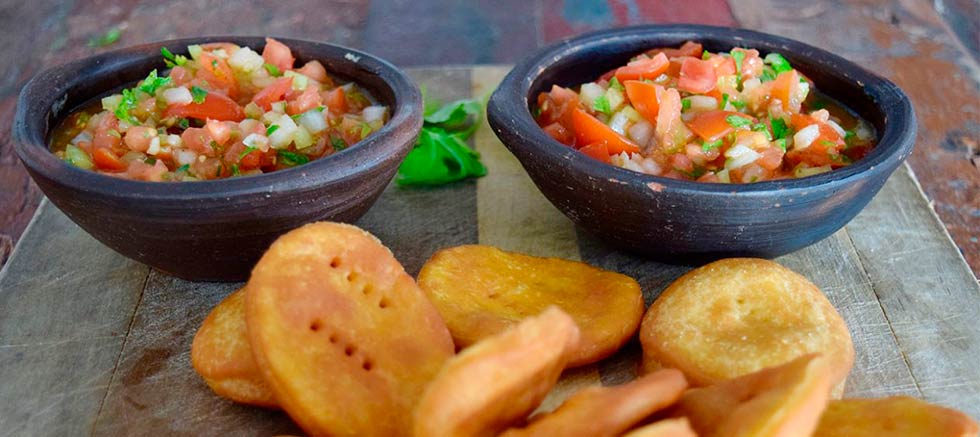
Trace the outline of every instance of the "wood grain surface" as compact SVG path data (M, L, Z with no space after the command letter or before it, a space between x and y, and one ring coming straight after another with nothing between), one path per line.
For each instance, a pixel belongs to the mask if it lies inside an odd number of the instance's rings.
M896 81L911 96L920 117L920 140L910 162L931 201L976 275L980 270L980 121L977 56L980 43L980 5L974 0L706 0L702 1L586 0L480 0L463 2L451 0L340 0L279 2L267 0L193 1L105 0L83 1L36 0L0 3L0 52L6 60L0 66L0 266L6 259L39 204L40 194L13 153L10 132L17 93L31 76L42 68L119 47L168 38L224 34L267 34L326 41L361 48L403 66L490 63L514 63L541 46L585 31L632 24L685 22L746 27L785 35L840 53ZM108 47L89 47L86 42L112 28L123 29L121 40Z
M119 256L81 231L46 200L0 277L0 427L6 435L269 435L300 432L282 412L239 406L213 395L189 365L189 349L195 331L212 306L242 284L193 283L173 278ZM826 240L776 260L813 280L828 296L848 324L857 351L855 367L847 381L845 396L914 395L980 417L976 396L980 391L980 327L974 321L980 310L980 287L908 170L904 165L894 174L877 198L848 226ZM542 197L516 161L484 126L472 141L491 172L483 179L430 189L403 189L392 185L359 224L381 238L413 275L438 248L479 242L532 253L581 260L634 277L640 282L647 304L690 267L660 264L617 252L577 229ZM507 67L412 69L411 74L445 101L472 95L481 96L503 76ZM621 383L634 377L640 349L634 340L617 354L593 366L567 373L544 407L551 408L577 388L588 385Z

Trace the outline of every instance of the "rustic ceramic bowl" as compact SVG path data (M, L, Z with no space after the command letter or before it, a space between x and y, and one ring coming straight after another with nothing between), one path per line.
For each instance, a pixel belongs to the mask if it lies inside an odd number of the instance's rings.
M912 150L916 129L915 115L907 96L894 84L838 56L797 41L748 30L692 25L630 27L592 33L557 43L524 60L509 73L489 100L488 119L495 133L521 163L542 193L576 224L615 247L672 262L690 263L731 256L772 257L794 251L827 237L851 220L871 199ZM816 87L858 113L876 128L880 143L867 157L845 168L806 178L735 185L702 183L645 175L596 161L550 138L536 124L530 111L539 93L555 84L570 87L589 81L651 47L680 45L687 40L701 42L708 51L727 51L736 46L758 49L762 54L777 51L816 83Z
M118 179L73 167L55 157L48 149L48 135L59 120L93 98L142 79L153 69L166 69L159 49L166 47L175 53L185 53L188 45L225 40L260 51L264 46L264 37L209 37L166 41L123 49L48 69L34 77L20 93L14 125L15 149L28 171L47 197L84 230L119 253L171 274L191 280L233 281L246 279L254 263L277 236L303 224L321 220L350 222L360 217L382 193L417 137L421 124L421 95L412 81L394 66L369 54L334 45L300 40L280 39L291 48L298 61L319 60L331 73L364 86L382 103L391 108L391 119L383 128L355 146L298 167L255 176L201 182L157 183Z

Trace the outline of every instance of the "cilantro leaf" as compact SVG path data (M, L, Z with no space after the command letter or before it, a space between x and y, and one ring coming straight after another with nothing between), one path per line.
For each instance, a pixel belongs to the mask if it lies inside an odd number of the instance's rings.
M767 65L763 69L762 75L760 77L760 81L764 83L765 82L771 81L775 80L776 76L775 70L771 67Z
M728 93L724 93L723 92L721 101L719 105L719 109L724 110L725 106L726 107L729 102L730 97Z
M702 144L702 149L704 152L708 152L714 149L716 149L720 147L723 143L723 139L719 139L712 142L703 141Z
M725 120L731 126L735 128L746 127L751 125L752 123L751 121L743 117L734 114L732 115L728 115Z
M278 77L282 75L282 73L280 69L276 66L272 64L268 63L264 63L263 66L265 69L269 74L270 75L274 77Z
M609 87L613 89L615 89L619 91L623 91L626 89L625 88L614 75L610 80L609 83Z
M791 65L783 56L778 53L773 52L768 54L764 59L764 63L771 65L776 75L783 72L789 71L793 69Z
M772 127L772 134L775 139L782 139L786 138L789 134L790 130L786 123L783 119L779 118L773 118L770 114L770 123Z
M734 60L736 65L736 73L741 77L742 67L745 57L745 51L738 51L732 50L730 54Z
M182 119L179 119L177 124L179 128L183 129L185 130L189 128L190 126L189 120L185 118L180 118Z
M605 95L603 95L596 98L593 103L592 109L596 111L607 115L611 115L612 110L609 102Z
M179 66L183 66L188 60L186 56L182 55L174 55L170 50L165 47L161 47L161 53L165 60L165 64L169 67Z
M478 153L470 148L456 135L451 134L439 128L423 128L416 146L409 154L400 167L396 181L400 185L436 186L472 177L480 177L485 175L487 171L485 166L480 162Z
M156 68L150 72L147 78L142 81L139 86L140 90L150 95L154 95L158 89L170 85L173 80L169 77L158 77Z
M199 104L204 102L208 93L207 91L195 85L191 87L191 92L194 103Z
M121 91L122 97L114 112L117 119L124 121L132 125L137 125L139 122L135 117L131 115L129 111L135 108L137 104L135 89L125 89Z
M341 138L335 136L331 136L331 144L336 151L340 151L345 149L347 146L346 142Z
M103 34L89 39L88 44L89 47L103 47L108 46L113 44L119 40L121 36L122 30L119 28L113 27Z
M284 163L290 166L295 166L305 164L309 162L309 157L304 154L293 152L285 150L278 150L277 155L282 159Z
M256 150L256 148L251 146L247 146L245 150L239 155L239 161L240 161L245 157L251 153L252 151Z
M682 107L682 111L686 111L690 109L692 104L690 99L688 98L682 98L681 101Z
M787 150L787 139L783 138L779 139L778 138L775 142L777 146L781 148L784 152Z
M266 136L269 136L277 130L278 130L280 126L277 124L271 124L266 130Z
M751 130L758 132L762 132L766 134L767 140L772 141L773 139L772 135L769 131L767 126L765 124L761 123L757 123L753 125L752 124Z
M467 139L475 130L479 125L482 119L483 105L478 100L459 100L443 106L424 116L424 125L430 127L438 127L461 136L463 140Z

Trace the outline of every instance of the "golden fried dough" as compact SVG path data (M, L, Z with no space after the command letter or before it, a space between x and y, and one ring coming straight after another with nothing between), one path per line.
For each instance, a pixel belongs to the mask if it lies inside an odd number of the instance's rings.
M354 226L334 223L314 223L280 236L258 262L247 285L246 314L248 336L258 367L282 407L304 430L313 435L405 435L411 431L411 413L426 386L454 351L450 335L439 314L388 249L370 234Z
M675 403L688 386L682 372L672 369L665 369L641 377L628 383L612 387L590 387L580 391L569 398L553 412L536 416L528 426L520 429L511 429L501 435L504 437L537 437L562 436L567 437L618 436L653 413Z
M914 436L933 437L975 437L980 433L977 422L961 412L925 402L921 400L904 396L876 399L848 399L832 401L821 417L818 427L813 435L817 437L910 437Z
M419 285L427 293L442 315L458 347L465 347L517 323L529 316L537 314L550 305L556 305L573 318L581 331L580 347L568 366L573 367L595 362L610 355L618 349L636 332L644 309L641 289L636 281L628 276L596 268L583 263L555 258L543 258L503 251L491 246L469 245L441 250L431 257L419 273Z
M556 307L550 307L539 315L530 317L496 335L487 338L464 350L448 362L429 386L415 411L414 436L419 437L431 437L493 436L525 419L546 396L577 347L579 332L572 318Z
M278 405L255 363L246 333L245 318L245 290L238 290L228 296L211 311L195 335L191 350L191 363L196 371L216 394L236 402L277 409Z
M698 434L704 437L716 436L721 437L782 437L809 436L816 427L819 419L827 404L831 387L827 360L818 354L809 354L781 366L769 368L710 386L688 390L681 398L674 410L675 415L687 417Z
M693 386L704 386L784 363L809 353L822 353L830 366L835 396L842 393L844 382L854 362L854 348L844 321L820 290L804 277L774 262L760 259L735 258L717 261L691 271L672 283L650 307L644 317L640 331L644 366L648 371L663 367L681 369Z
M685 418L674 418L661 420L631 431L623 435L623 437L697 437L697 435L691 427L689 421Z

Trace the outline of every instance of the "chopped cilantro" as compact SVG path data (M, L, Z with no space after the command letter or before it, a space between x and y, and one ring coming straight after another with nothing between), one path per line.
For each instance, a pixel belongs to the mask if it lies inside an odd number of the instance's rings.
M232 174L236 176L241 175L238 164L233 164L231 167Z
M125 89L121 91L122 97L114 112L118 120L124 121L132 125L136 125L139 123L137 119L130 114L129 111L135 108L137 103L136 94L134 89Z
M278 67L272 64L268 63L264 63L263 66L268 73L272 76L274 77L278 77L282 75L282 73Z
M543 111L542 107L535 107L532 112L534 118L539 118Z
M266 136L269 136L277 130L278 130L280 126L276 124L273 124L269 126L266 131Z
M730 98L729 94L723 92L721 101L719 105L719 109L724 110L728 103Z
M689 98L682 98L681 101L682 107L682 111L686 111L690 109L691 107L691 102Z
M367 123L361 123L360 138L363 139L367 137L373 130L373 128Z
M189 164L184 164L176 169L175 172L189 172Z
M741 110L741 109L745 108L746 105L747 104L741 101L732 99L729 103L737 109Z
M768 54L764 59L764 63L771 65L776 75L780 73L792 70L792 66L790 64L783 56L778 53L773 52Z
M396 182L403 186L437 186L465 179L484 176L488 171L480 161L480 155L466 144L465 140L470 137L480 124L485 103L475 100L461 100L440 108L424 118L424 124L414 148L400 165Z
M836 148L837 144L831 141L827 140L821 140L821 144L827 147L834 148Z
M301 165L309 162L309 157L304 154L292 152L285 150L278 150L277 152L278 156L282 159L285 164L292 166Z
M776 76L775 70L769 66L765 66L762 73L760 77L760 82L767 82L775 80Z
M592 109L596 111L607 115L611 115L612 110L609 102L605 95L603 95L596 98L593 103Z
M183 55L174 55L170 50L165 47L161 47L161 53L165 60L165 64L169 67L179 66L183 66L189 60Z
M208 93L207 91L195 85L191 87L191 92L194 103L199 104L204 103L205 100Z
M257 149L256 148L251 146L247 146L245 150L239 155L239 162L243 159L253 151Z
M731 56L734 60L736 65L736 73L741 77L742 68L745 57L745 51L739 51L731 50Z
M761 123L757 123L753 125L752 124L751 130L758 132L762 132L766 134L767 140L772 141L773 137L771 133L769 132L768 128L765 124Z
M787 140L784 138L779 139L775 140L775 144L779 147L785 152L787 148Z
M702 149L704 152L708 152L714 149L716 149L720 147L723 143L723 139L719 139L712 142L703 141L702 144Z
M119 40L121 36L122 30L114 27L110 29L103 34L89 39L88 44L89 47L103 47L108 46L113 44Z
M770 113L770 125L771 123L773 137L776 139L783 139L787 137L789 133L789 128L783 119L779 118L774 118Z
M324 112L326 108L325 106L321 105L316 108L316 111L320 112Z
M158 89L170 85L173 80L169 77L158 77L156 68L150 72L150 74L139 85L140 90L150 95L154 95Z
M216 69L218 67L218 63L217 59L213 59L211 62L212 67Z
M154 157L147 157L144 161L144 163L151 165L153 165L156 163L157 159Z
M188 119L184 118L182 118L178 120L177 124L180 128L185 130L189 128L190 124Z
M615 76L610 79L609 83L609 87L613 89L615 89L619 91L624 91L624 87Z
M748 127L753 123L750 120L741 116L732 114L726 117L726 122L731 126L735 128Z
M339 137L331 136L330 141L331 139L331 144L336 151L344 150L347 146L346 142L341 138Z
M846 132L845 130L844 140L847 145L850 146L856 136L855 132L851 130L847 130Z
M710 59L711 55L706 49L704 52L703 50L702 57L701 55L702 60L706 60Z

